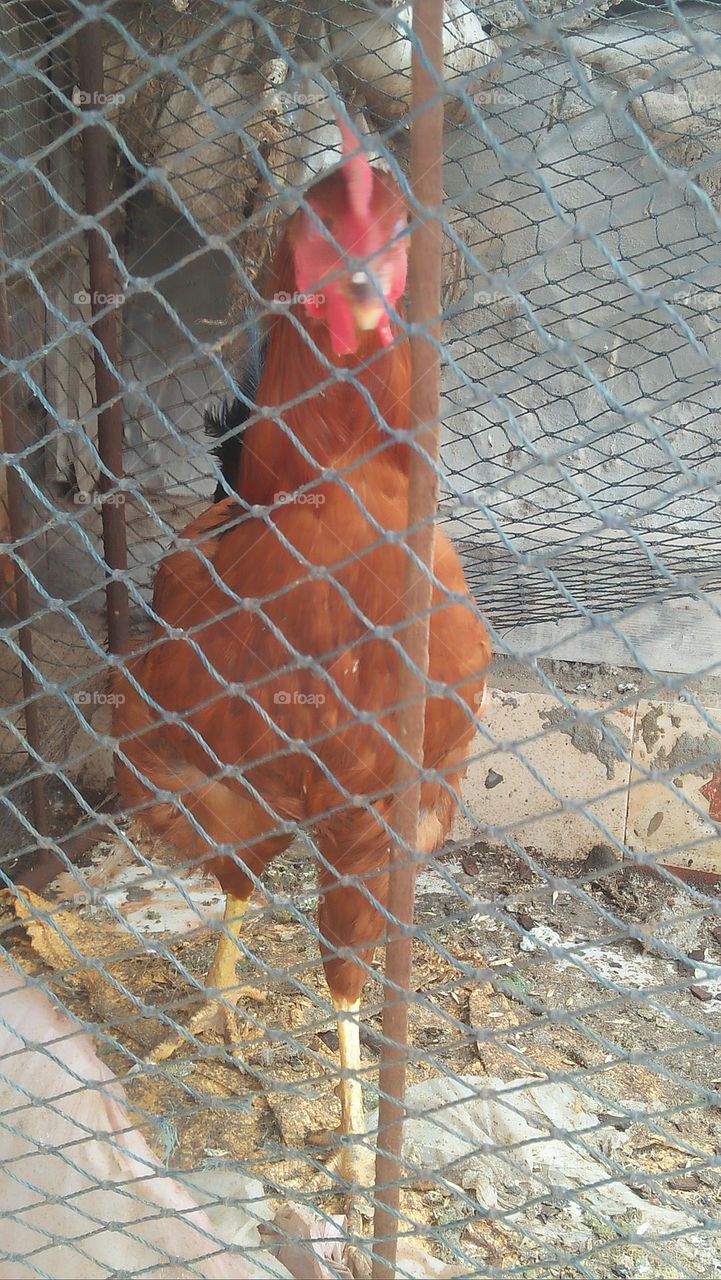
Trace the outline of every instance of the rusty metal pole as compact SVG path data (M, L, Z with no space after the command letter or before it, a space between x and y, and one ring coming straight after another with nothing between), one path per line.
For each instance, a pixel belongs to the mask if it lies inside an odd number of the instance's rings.
M419 568L407 555L404 590L404 616L411 621L400 635L409 661L402 664L398 695L401 706L394 735L410 759L398 756L395 776L396 794L392 823L398 839L391 852L389 911L393 919L387 930L383 1022L383 1043L379 1079L380 1097L374 1228L374 1280L394 1280L396 1265L408 1036L408 1010L411 974L416 865L406 850L417 848L428 661L429 623L432 589L430 572ZM411 187L416 201L426 214L413 230L409 260L409 321L423 331L411 334L411 380L410 425L424 454L412 449L410 460L407 545L423 565L432 565L438 489L440 354L427 335L440 339L442 228L439 218L442 200L443 123L443 0L414 0L413 33L426 58L425 66L414 47L412 68Z
M15 611L20 624L18 630L18 646L22 654L21 673L24 704L23 713L28 746L42 758L42 741L38 702L38 687L33 674L34 661L32 631L28 620L31 614L30 588L27 577L16 560L14 568ZM6 370L0 380L0 446L9 456L19 452L21 434L17 409L16 376ZM7 466L7 498L10 535L14 544L22 544L26 534L25 507L21 474L11 463ZM49 827L46 780L41 773L31 779L31 799L34 825L38 836L47 835ZM8 299L4 274L0 279L0 352L9 360L11 351ZM0 255L4 256L4 214L0 205ZM24 546L21 555L26 556L28 551ZM38 762L32 762L34 769Z
M98 227L88 229L89 276L94 333L101 350L94 349L96 403L98 411L98 450L104 467L101 475L102 519L104 556L109 575L106 586L108 643L111 653L122 654L129 649L128 592L126 582L114 574L127 572L127 549L124 494L115 483L123 477L123 441L121 391L116 371L119 367L118 312L109 307L108 298L118 295L118 284L110 251ZM111 203L107 131L101 123L85 126L82 134L86 211L99 224ZM77 37L79 80L83 108L91 111L104 103L104 81L101 24L92 20L80 30Z

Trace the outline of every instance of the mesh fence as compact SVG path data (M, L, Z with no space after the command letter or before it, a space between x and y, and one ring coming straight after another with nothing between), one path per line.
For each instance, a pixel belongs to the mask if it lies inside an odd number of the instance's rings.
M710 1277L718 1275L721 792L719 334L721 330L721 14L714 3L447 2L444 21L445 109L441 327L422 349L404 303L407 243L427 226L410 160L412 49L426 66L408 4L122 1L93 7L41 1L0 6L2 293L10 337L2 356L0 832L0 1276L336 1277L386 1275L375 1156L389 1141L383 1092L400 989L384 972L383 936L397 930L389 871L418 870L410 996L406 1107L394 1275L406 1277ZM442 360L440 456L410 424L422 352ZM440 494L432 558L406 533L418 467ZM426 702L422 764L413 775L409 731L420 685ZM420 784L417 837L398 834L414 779ZM420 617L429 626L429 667L412 655ZM427 603L407 613L412 577Z

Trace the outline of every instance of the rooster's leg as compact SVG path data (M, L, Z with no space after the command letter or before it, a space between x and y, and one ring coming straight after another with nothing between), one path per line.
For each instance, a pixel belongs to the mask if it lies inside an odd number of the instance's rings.
M366 1121L362 1094L360 1050L360 999L353 1002L334 997L334 1005L336 1010L340 1061L342 1075L337 1090L341 1105L341 1122L339 1132L342 1142L337 1158L330 1161L330 1168L336 1169L342 1179L350 1185L344 1199L348 1234L361 1240L365 1234L363 1218L371 1209L365 1194L375 1184L375 1153L368 1144ZM361 1246L349 1244L345 1258L353 1277L370 1277L371 1271L369 1255Z
M254 988L237 986L237 942L248 900L238 899L228 893L226 900L223 927L206 982L206 989L219 993L216 997L210 996L190 1020L186 1030L173 1033L161 1042L147 1057L148 1062L158 1063L168 1059L181 1047L188 1044L189 1037L210 1029L219 1030L227 1043L232 1044L237 1041L237 1026L234 1008L242 995L261 1001L265 998L263 993Z
M365 1138L366 1128L360 1073L360 1001L352 1002L335 999L334 1004L336 1008L340 1063L342 1074L337 1090L341 1105L340 1135L345 1139L340 1158L340 1172L347 1181L356 1185L364 1185L364 1179L360 1176L363 1153L370 1154L357 1139Z
M360 1002L333 996L333 1003L336 1011L341 1077L336 1089L341 1105L341 1124L332 1134L325 1130L310 1133L308 1140L313 1145L326 1146L330 1140L341 1140L341 1144L329 1160L329 1168L352 1186L351 1194L373 1184L374 1154L366 1140L366 1126L361 1083L360 1040Z

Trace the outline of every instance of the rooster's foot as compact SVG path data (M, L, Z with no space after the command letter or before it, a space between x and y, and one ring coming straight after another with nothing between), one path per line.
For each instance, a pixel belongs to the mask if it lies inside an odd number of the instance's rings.
M235 1004L242 995L262 1003L266 998L265 994L254 988L241 988L230 997L227 993L223 999L209 999L198 1009L185 1028L172 1033L160 1042L146 1057L147 1063L156 1064L169 1060L179 1049L193 1049L192 1038L197 1038L204 1033L210 1032L220 1035L227 1046L232 1049L238 1046L244 1038L239 1032L239 1022Z

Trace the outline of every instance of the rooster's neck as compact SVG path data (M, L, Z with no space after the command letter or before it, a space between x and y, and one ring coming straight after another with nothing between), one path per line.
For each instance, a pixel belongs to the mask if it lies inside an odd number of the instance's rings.
M409 419L410 357L408 340L396 333L390 347L382 347L376 333L365 335L360 349L350 358L333 355L326 324L308 318L302 305L292 309L297 325L286 316L277 316L271 321L263 371L257 395L258 407L275 411L278 420L271 416L256 420L244 433L240 489L247 501L266 505L276 501L276 495L320 480L330 468L347 472L346 479L355 488L373 484L373 471L391 464L407 472L407 446L394 440L394 433L407 430ZM275 288L287 294L294 292L292 265L289 254L290 283L276 273Z

